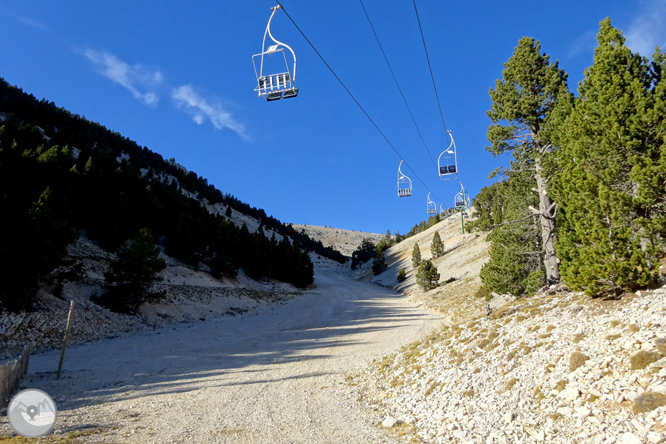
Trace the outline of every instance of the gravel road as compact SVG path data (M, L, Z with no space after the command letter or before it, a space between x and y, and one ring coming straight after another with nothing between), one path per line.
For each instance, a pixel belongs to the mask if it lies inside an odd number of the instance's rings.
M346 443L394 443L377 424L382 418L349 395L345 374L359 370L370 361L418 339L441 324L441 316L409 304L404 297L390 290L356 281L330 268L316 266L317 288L298 298L266 310L241 316L174 326L71 348L67 353L63 379L55 380L54 372L60 353L52 352L32 356L28 376L21 387L42 389L51 394L59 407L56 435L85 436L85 442L174 443ZM11 433L5 417L0 419L0 435Z

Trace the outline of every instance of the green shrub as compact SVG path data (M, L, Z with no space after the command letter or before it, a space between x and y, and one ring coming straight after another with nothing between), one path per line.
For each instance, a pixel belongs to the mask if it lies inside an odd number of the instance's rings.
M406 272L404 268L401 268L398 273L398 274L397 278L398 282L402 282L406 280L407 279L406 274Z
M128 313L133 313L142 302L164 296L149 292L149 287L156 278L158 273L166 267L165 261L159 257L160 250L155 245L155 240L149 228L143 228L134 238L123 245L117 252L117 257L111 264L110 268L105 274L105 293L94 301L114 311Z
M419 266L416 275L416 282L420 287L426 291L437 287L440 276L435 267L430 260L423 260Z

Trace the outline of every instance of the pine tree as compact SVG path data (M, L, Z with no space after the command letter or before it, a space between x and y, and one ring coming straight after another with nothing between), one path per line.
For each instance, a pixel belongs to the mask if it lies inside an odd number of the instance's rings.
M421 255L418 243L415 243L414 246L412 254L412 262L414 269L418 268L421 262Z
M372 266L373 273L375 276L380 274L386 270L387 268L386 260L385 259L385 255L383 251L379 251L375 256Z
M659 96L663 97L663 81L658 73L664 59L657 50L652 70L646 59L630 51L624 44L625 39L620 31L612 27L609 18L601 22L593 65L587 69L572 110L563 127L562 147L557 154L557 165L561 168L553 183L554 196L561 205L558 248L562 261L562 272L565 282L575 289L583 289L590 295L621 292L651 283L655 278L655 270L658 265L657 252L664 229L664 181L666 177L664 149L664 107L659 108Z
M404 268L401 268L398 273L397 278L398 282L402 282L406 280L406 272Z
M424 290L430 290L437 287L440 276L436 268L431 261L426 259L422 261L418 268L416 275L416 283Z
M530 295L544 285L543 256L539 241L540 226L537 215L525 214L525 205L536 205L539 198L530 192L533 183L528 172L512 173L512 179L504 182L497 190L499 195L495 197L502 203L501 212L506 221L493 228L489 238L491 242L490 259L481 269L480 278L486 288L493 292L517 296Z
M538 194L538 210L525 204L522 216L529 216L529 212L539 215L540 229L540 240L534 240L531 245L539 245L542 249L542 259L546 280L551 283L559 281L560 275L554 244L556 206L547 193L546 185L549 178L544 168L544 159L554 148L551 138L553 133L549 119L557 120L560 116L552 111L558 109L559 100L570 100L570 94L566 85L567 74L559 68L557 62L552 63L547 55L541 53L540 43L532 38L522 37L512 56L504 65L502 80L497 80L495 89L490 91L492 103L488 115L493 123L488 130L488 139L492 144L486 149L496 156L511 152L514 158L513 171L529 171L533 187ZM505 126L498 122L509 122ZM511 170L507 179L511 181Z
M433 237L433 238L431 246L431 250L432 258L434 259L438 258L444 254L444 245L438 232L436 231Z
M150 297L149 288L159 272L163 270L166 266L165 260L159 257L160 250L155 245L155 240L150 229L143 228L132 240L124 244L117 252L117 257L111 264L110 268L105 275L105 285L106 293L99 298L99 303L115 311L133 313L143 301Z

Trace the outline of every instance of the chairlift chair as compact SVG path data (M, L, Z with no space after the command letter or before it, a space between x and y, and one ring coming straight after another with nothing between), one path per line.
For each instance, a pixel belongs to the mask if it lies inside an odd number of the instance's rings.
M457 210L463 211L469 208L469 204L470 200L469 197L461 183L459 182L461 187L460 191L455 195L454 200L454 205Z
M427 214L432 215L437 214L437 207L435 203L435 202L430 199L430 193L429 191L427 198Z
M398 197L410 197L412 194L412 182L410 178L401 172L401 166L404 161L405 160L401 160L398 171L398 176L397 174L398 179L397 183L398 191Z
M449 179L457 179L457 161L456 148L454 140L450 130L447 130L447 133L451 139L450 145L448 147L445 151L441 153L438 159L438 171L440 179L444 180Z
M281 6L279 5L271 8L272 12L265 31L262 46L262 52L258 54L253 55L252 59L257 80L257 85L255 89L258 93L258 97L263 97L268 101L297 97L299 90L295 85L296 79L296 57L292 48L285 44L276 40L273 36L270 29L272 20L276 12ZM278 56L281 54L285 64L284 71L277 69L276 64L270 62L274 55ZM290 71L285 47L291 54L291 59L293 59L293 69ZM266 39L267 35L276 44L266 46ZM273 73L275 69L282 72ZM256 68L258 63L259 69Z

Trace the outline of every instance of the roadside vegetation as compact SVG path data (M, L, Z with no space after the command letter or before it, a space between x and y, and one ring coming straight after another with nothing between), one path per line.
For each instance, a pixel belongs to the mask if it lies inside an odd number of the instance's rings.
M626 48L622 32L612 26L609 18L601 22L593 65L586 70L575 99L567 84L567 74L542 51L539 41L526 37L520 40L511 58L505 63L501 78L490 92L492 104L488 114L492 122L488 130L489 150L493 155L512 154L511 166L493 171L489 177L500 177L499 181L481 190L474 200L477 219L470 226L488 232L491 243L490 260L482 269L480 277L486 288L492 292L520 296L533 294L545 286L562 282L571 289L584 291L589 296L617 295L653 285L658 281L660 261L666 250L666 82L664 66L666 57L658 47L650 60Z

